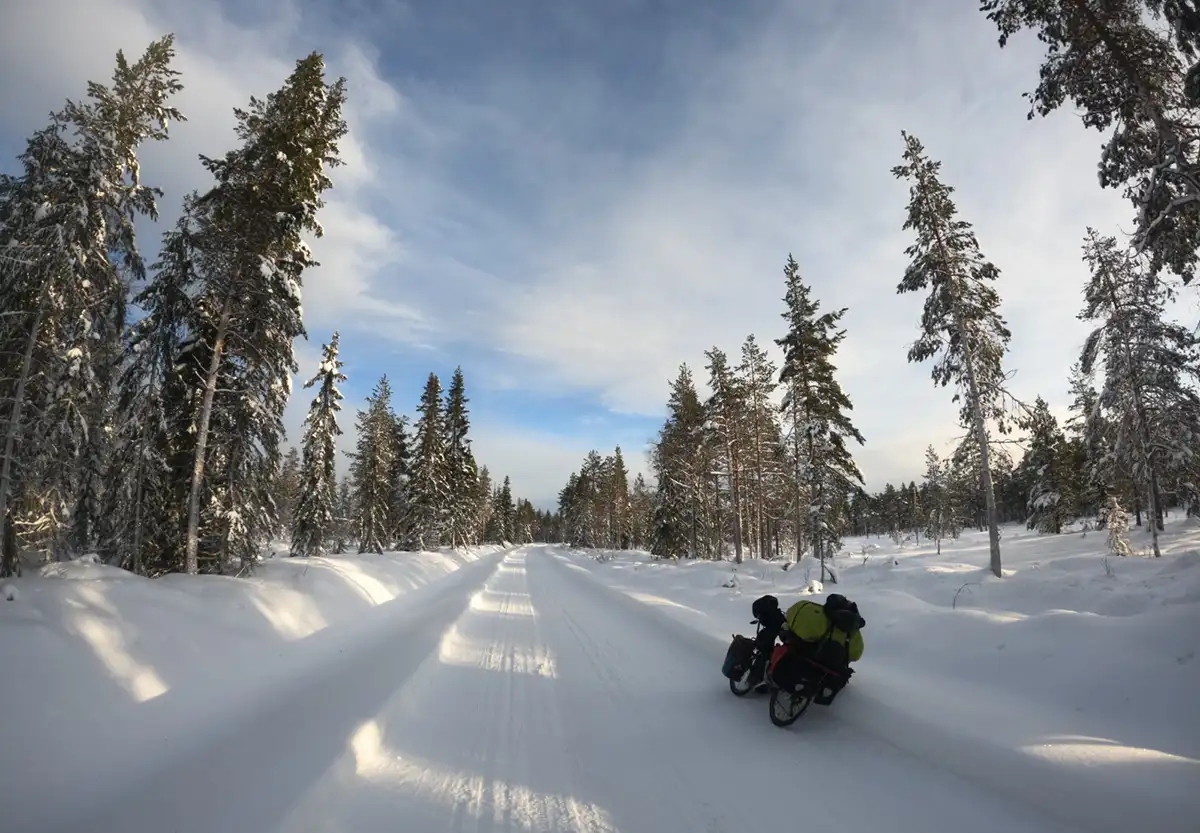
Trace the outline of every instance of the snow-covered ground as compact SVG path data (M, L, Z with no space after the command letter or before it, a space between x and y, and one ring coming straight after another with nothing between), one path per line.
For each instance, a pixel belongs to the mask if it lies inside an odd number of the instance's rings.
M1006 579L985 575L986 539L971 532L933 552L880 539L846 542L860 556L839 558L840 590L861 603L868 650L850 687L828 710L816 706L789 731L769 724L764 697L733 698L718 670L730 632L750 632L750 600L767 591L790 603L817 576L767 563L664 564L637 553L596 554L551 547L270 561L254 579L169 577L151 582L96 565L74 563L14 582L15 600L0 599L0 692L7 714L0 747L0 830L157 833L161 831L358 832L401 830L731 831L820 827L848 831L1195 831L1200 812L1200 675L1200 527L1175 521L1164 540L1165 558L1103 559L1103 534L1049 537L1005 529Z
M570 553L570 564L658 612L667 620L711 637L713 652L735 632L752 634L750 602L764 592L776 595L784 606L804 596L822 600L827 592L840 592L857 601L866 620L866 651L852 684L827 712L828 718L864 729L912 753L1091 830L1200 830L1200 543L1200 523L1176 519L1162 536L1164 558L1105 558L1105 532L1044 536L1015 525L1003 528L1004 579L982 568L988 561L986 533L966 532L956 541L943 541L940 557L929 543L896 545L888 538L852 538L835 562L839 583L819 585L819 566L808 562L786 572L779 563L662 563L639 553ZM1135 550L1142 549L1139 532L1133 532Z
M497 561L499 546L467 550L304 559L274 558L263 563L253 578L167 576L153 581L85 559L44 567L39 575L10 581L16 599L0 601L0 697L6 713L0 741L0 830L31 833L103 798L133 790L163 761L186 755L224 729L266 709L287 708L295 693L349 655L373 650L404 614L429 596L443 596L451 576L463 587L479 581ZM254 775L235 767L220 777L253 779Z

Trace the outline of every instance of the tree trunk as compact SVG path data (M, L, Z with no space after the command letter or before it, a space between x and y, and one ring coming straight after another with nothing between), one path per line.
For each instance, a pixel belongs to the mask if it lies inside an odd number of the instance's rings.
M1158 493L1159 489L1158 476L1150 454L1146 453L1146 464L1149 470L1149 494L1151 503L1148 514L1150 522L1148 526L1151 532L1152 548L1155 557L1161 557L1161 552L1159 540L1159 533L1160 527L1159 520L1161 509L1159 502L1160 498Z
M692 476L691 503L691 551L690 555L692 559L700 558L700 552L697 551L696 536L697 515L700 510L696 493L696 478Z
M12 468L25 400L26 388L32 365L33 356L44 314L45 289L34 316L22 360L21 369L5 436L3 461L0 465L0 541L6 540L9 522L9 504L12 487ZM6 548L0 562L0 577L20 574L20 562L16 547Z
M224 301L219 321L211 359L206 376L197 434L193 469L189 494L187 531L185 555L185 572L193 575L198 573L198 542L200 506L200 496L204 475L209 428L218 375L231 312L232 294L228 294Z
M734 508L734 535L735 563L741 564L743 559L742 525L741 518L742 514L740 478L737 468L731 470L730 474L732 494L732 500Z
M987 428L983 413L975 371L973 354L968 347L965 367L971 400L972 415L977 441L979 443L982 472L981 483L984 494L986 518L989 536L990 568L993 574L998 577L1003 577L999 533L993 482L990 467L990 458Z
M803 550L804 510L804 503L802 499L801 486L802 475L800 460L801 446L799 434L797 427L799 423L795 393L793 389L792 394L793 409L792 420L793 451L796 469L795 473L796 503L796 561L797 565L802 560Z
M143 464L139 453L137 484L135 492L134 515L134 522L132 538L132 556L131 560L133 573L140 575L145 575L144 565L141 556L142 527L143 521L142 517L144 494L144 479L142 471Z

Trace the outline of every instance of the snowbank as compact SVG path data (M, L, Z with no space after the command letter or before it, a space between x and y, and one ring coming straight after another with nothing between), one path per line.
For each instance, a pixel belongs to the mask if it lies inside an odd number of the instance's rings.
M339 656L376 647L389 619L455 581L473 581L496 564L501 547L489 546L463 550L267 560L252 578L166 576L152 581L87 559L44 567L38 575L13 581L13 600L0 599L0 690L7 718L0 740L0 802L5 830L30 830L57 817L66 792L71 805L84 808L108 791L123 791L167 758L182 756L232 718L257 708L287 708L287 692L304 683L305 675L326 671Z
M711 640L715 669L732 632L752 634L750 602L763 593L776 594L785 606L801 596L840 591L858 602L866 620L866 653L852 684L823 718L859 725L911 752L1092 831L1142 829L1193 831L1200 814L1200 666L1200 524L1175 520L1163 537L1164 558L1104 558L1104 533L1042 536L1015 526L1003 529L1006 578L998 579L980 567L987 562L987 535L966 532L958 541L944 542L940 557L926 544L896 546L887 538L850 539L836 565L841 582L820 587L818 567L805 565L786 571L776 562L659 563L643 553L573 553L562 561L665 616L671 627L682 625Z

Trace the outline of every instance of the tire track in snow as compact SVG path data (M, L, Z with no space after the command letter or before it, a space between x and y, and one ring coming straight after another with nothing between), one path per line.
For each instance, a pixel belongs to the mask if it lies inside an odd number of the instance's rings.
M567 593L556 575L544 565L531 569L535 600L543 598L565 646L559 649L560 667L569 665L565 655L576 655L583 659L605 696L603 705L611 710L600 722L622 727L622 736L630 745L619 758L588 746L587 737L575 740L582 756L605 761L621 770L631 766L653 781L652 806L642 809L638 826L656 830L675 829L723 833L745 827L726 817L727 809L714 804L709 796L699 792L683 774L686 767L670 752L677 746L671 728L637 705L640 698L659 692L669 702L670 690L663 691L660 669L649 663L629 663L630 645L622 647L603 626L586 627L566 600L577 594ZM560 698L567 700L567 711L588 710L585 697L573 697L570 691L559 691ZM651 789L648 784L629 783L629 794Z
M449 830L459 833L494 833L498 831L560 831L564 833L616 833L601 810L576 797L572 766L563 743L562 719L554 695L554 658L545 644L528 591L523 551L510 553L443 637L436 660L427 664L381 711L375 720L380 736L375 764L365 778L344 780L329 789L335 809L330 828L350 830L382 829Z

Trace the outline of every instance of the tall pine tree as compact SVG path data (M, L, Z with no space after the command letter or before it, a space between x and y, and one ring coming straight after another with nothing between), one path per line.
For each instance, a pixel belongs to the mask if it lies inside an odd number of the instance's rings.
M743 561L743 522L742 481L744 475L746 406L745 387L729 366L726 354L716 346L705 353L710 378L709 385L713 393L705 404L712 438L719 448L725 467L724 475L729 489L729 504L732 516L732 527L736 564Z
M1071 520L1075 499L1072 493L1071 460L1065 439L1046 401L1039 396L1029 414L1021 421L1030 434L1029 446L1019 468L1028 483L1027 502L1027 528L1058 535Z
M449 483L447 461L446 435L440 382L436 374L430 373L417 408L419 416L415 426L415 432L411 476L408 489L410 518L409 527L413 543L418 550L438 546L448 526Z
M893 176L910 181L910 197L904 229L916 232L916 242L904 251L911 259L897 292L902 293L929 289L921 321L921 334L908 353L910 363L936 358L931 376L938 387L954 383L958 390L953 399L962 402L960 417L962 424L971 428L980 457L980 485L986 509L990 551L990 568L997 577L1002 575L999 525L989 454L989 419L1002 417L1004 372L1002 362L1011 335L999 311L1000 298L992 284L1000 274L996 266L984 258L970 224L958 218L957 209L951 197L954 189L939 181L940 162L930 161L917 137L902 133L905 143L904 164L893 168Z
M461 367L455 369L447 395L444 430L445 434L447 490L449 513L449 530L451 546L456 546L475 542L475 517L477 513L477 491L478 471L468 435L469 431L468 399L465 393L465 382Z
M390 456L391 461L389 479L390 496L388 500L388 518L386 526L389 538L397 549L411 548L409 523L410 519L410 506L409 483L411 472L411 459L408 415L399 415L389 406L392 438Z
M303 453L299 476L299 492L293 518L291 548L292 555L311 556L324 554L334 534L340 511L336 466L336 440L342 433L337 421L343 398L338 386L348 379L341 370L343 364L338 357L339 333L335 331L329 343L324 345L322 360L315 375L305 383L305 389L319 385L304 424Z
M699 541L707 538L704 525L707 518L703 498L708 480L707 449L704 441L705 411L696 389L692 373L687 364L683 364L671 386L667 418L652 449L651 466L657 481L657 494L650 536L652 553L662 557L684 555L695 559L699 553Z
M182 87L170 65L174 55L172 36L153 42L132 66L119 51L111 87L90 82L87 102L71 102L29 141L21 159L22 175L0 177L0 290L7 312L0 320L0 396L7 404L0 453L0 541L8 542L15 495L27 505L44 508L42 529L52 547L64 528L72 527L74 547L87 545L97 513L96 490L113 380L107 372L121 348L128 283L145 274L133 231L138 215L156 219L158 189L142 184L137 152L143 142L166 140L169 123L183 118L168 102ZM0 576L19 571L15 548L5 546Z
M1167 319L1164 309L1169 298L1168 286L1111 237L1102 237L1089 227L1083 252L1093 275L1085 291L1085 306L1079 318L1097 323L1085 343L1080 362L1083 373L1090 373L1102 358L1105 379L1099 393L1099 406L1108 413L1109 443L1120 468L1130 474L1137 493L1149 509L1152 546L1155 556L1161 555L1157 535L1162 526L1165 479L1190 482L1190 466L1180 462L1194 459L1200 430L1200 401L1194 388L1200 379L1200 339L1195 332Z
M365 409L358 412L356 450L352 455L351 475L354 513L352 526L359 552L382 553L390 538L390 527L394 489L395 421L391 406L391 385L385 374L380 379L365 404Z
M847 442L853 440L861 445L865 440L851 421L849 413L853 407L837 380L833 360L846 332L837 327L847 309L840 309L818 314L819 302L811 298L811 289L802 281L796 261L789 255L785 270L786 289L784 299L787 308L782 315L788 324L788 333L776 342L784 351L784 362L780 372L780 383L786 388L781 408L787 422L797 484L803 484L809 497L806 518L800 519L802 508L797 500L797 561L800 557L799 530L806 527L813 553L820 561L824 580L826 556L833 554L840 542L831 517L835 507L842 505L862 483L862 476L853 459Z
M284 85L264 101L252 97L247 110L235 110L237 135L243 144L219 159L200 157L216 184L196 200L203 285L197 308L200 316L193 329L203 339L206 356L196 421L185 546L187 572L198 571L201 516L214 403L218 389L234 392L235 399L222 408L224 422L216 438L229 492L217 498L224 504L225 522L268 513L260 487L264 470L275 468L291 374L297 371L293 354L294 339L305 334L300 301L302 274L315 262L302 234L322 235L317 218L324 192L333 185L325 169L341 165L337 146L348 130L342 114L345 98L345 79L326 84L322 57L316 52L299 61Z

